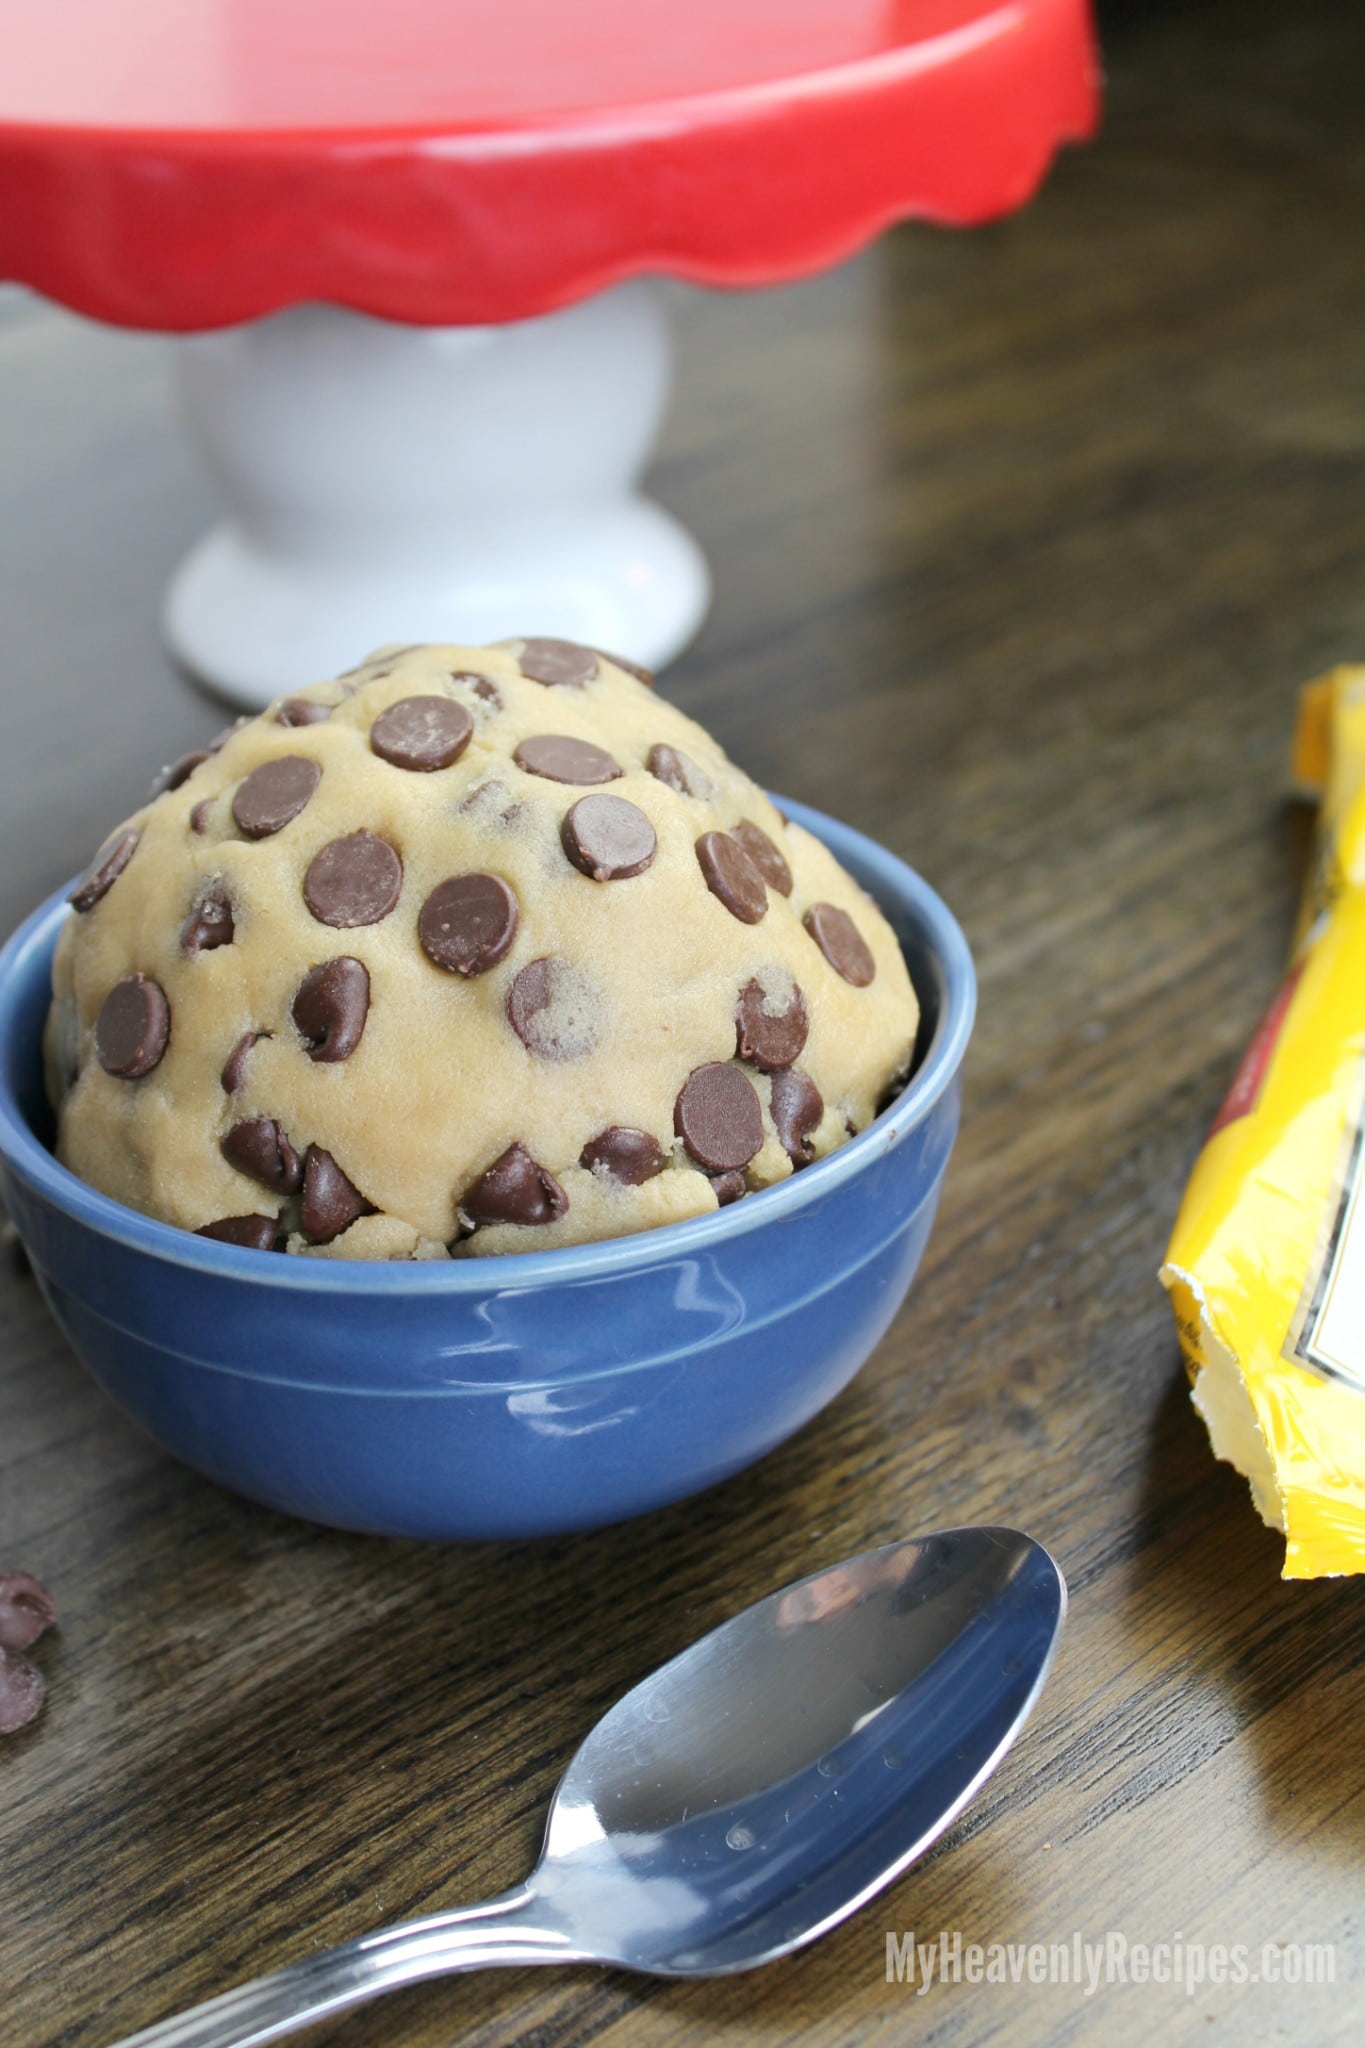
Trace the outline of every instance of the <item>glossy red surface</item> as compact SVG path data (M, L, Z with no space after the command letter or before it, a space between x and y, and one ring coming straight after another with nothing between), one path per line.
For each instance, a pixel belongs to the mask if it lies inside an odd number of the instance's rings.
M1096 114L1096 61L1087 0L558 0L45 0L0 0L0 271L94 316L132 326L185 329L226 324L302 300L331 300L415 323L500 321L546 310L631 273L658 270L718 284L759 284L818 268L907 213L965 225L1016 206L1035 187L1058 143L1090 133Z

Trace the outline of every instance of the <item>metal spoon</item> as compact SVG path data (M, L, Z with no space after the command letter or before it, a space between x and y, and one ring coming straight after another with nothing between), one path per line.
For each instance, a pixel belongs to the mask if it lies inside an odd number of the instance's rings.
M778 1591L713 1631L632 1690L601 1720L571 1760L551 1806L541 1860L525 1884L486 1903L389 1928L285 1968L130 2037L120 2048L250 2048L405 1984L483 1965L595 1962L669 1977L729 1973L775 1959L832 1928L905 1870L948 1826L1000 1761L1036 1702L1065 1617L1065 1582L1047 1551L1008 1528L965 1527L875 1549Z

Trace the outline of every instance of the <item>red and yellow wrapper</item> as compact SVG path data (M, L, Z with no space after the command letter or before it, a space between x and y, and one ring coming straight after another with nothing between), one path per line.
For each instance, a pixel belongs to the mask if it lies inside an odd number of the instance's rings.
M1287 1579L1365 1572L1365 670L1344 666L1308 686L1302 694L1294 752L1295 781L1321 802L1316 850L1286 978L1255 1035L1187 1186L1160 1278L1171 1296L1195 1404L1216 1452L1246 1476L1263 1520L1285 1534Z

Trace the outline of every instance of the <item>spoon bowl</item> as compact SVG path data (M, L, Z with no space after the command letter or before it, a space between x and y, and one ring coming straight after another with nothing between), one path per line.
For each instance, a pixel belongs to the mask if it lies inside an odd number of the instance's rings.
M251 2048L399 1985L482 1964L591 1961L667 1977L724 1974L766 1963L820 1936L897 1877L948 1828L1009 1748L1039 1695L1065 1617L1065 1582L1047 1551L1023 1533L1002 1527L965 1527L880 1547L786 1587L720 1626L636 1686L603 1717L572 1758L551 1806L541 1860L525 1884L483 1905L436 1915L353 1942L137 2034L121 2048Z
M895 1877L945 1829L1003 1755L1036 1699L1065 1610L1064 1582L1046 1550L1016 1531L977 1526L876 1549L774 1594L715 1630L634 1688L592 1731L569 1765L550 1811L544 1855L530 1886L548 1908L567 1900L566 1928L627 1967L658 1974L697 1975L749 1968L815 1938Z

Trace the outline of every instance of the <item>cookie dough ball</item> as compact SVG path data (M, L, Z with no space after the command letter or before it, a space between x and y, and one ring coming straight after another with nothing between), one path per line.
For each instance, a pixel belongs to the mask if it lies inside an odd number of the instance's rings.
M387 649L347 676L284 701L162 772L145 807L111 836L76 889L56 954L46 1056L63 1162L104 1193L170 1223L263 1251L383 1259L508 1252L620 1235L706 1213L791 1174L861 1130L908 1066L919 1012L901 952L884 917L816 839L788 823L706 735L624 664L563 641L525 640L494 646Z

